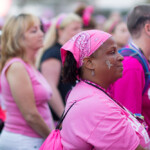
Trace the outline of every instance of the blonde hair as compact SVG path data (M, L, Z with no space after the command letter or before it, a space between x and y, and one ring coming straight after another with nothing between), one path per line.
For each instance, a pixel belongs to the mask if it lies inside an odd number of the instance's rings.
M20 58L24 59L26 44L25 46L23 42L24 34L25 32L35 24L35 22L40 21L39 18L30 14L21 14L17 16L13 16L7 20L2 30L1 45L1 71L4 66L6 62L9 58L16 57L22 57Z
M40 66L40 61L42 56L45 51L46 50L50 47L51 47L57 42L59 37L58 36L57 30L58 28L61 29L65 28L66 26L75 21L80 22L82 23L82 19L77 15L73 13L69 13L71 14L67 14L62 20L59 25L60 26L57 26L58 22L60 19L61 16L62 18L62 14L56 17L52 22L52 24L47 32L45 36L44 43L44 47L41 49L39 51L36 58L36 65L38 69Z

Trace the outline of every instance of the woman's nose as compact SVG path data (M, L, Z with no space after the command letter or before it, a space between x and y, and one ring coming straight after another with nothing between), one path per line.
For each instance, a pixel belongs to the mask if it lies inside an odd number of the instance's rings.
M119 52L118 55L118 59L119 61L123 61L124 59L124 58Z

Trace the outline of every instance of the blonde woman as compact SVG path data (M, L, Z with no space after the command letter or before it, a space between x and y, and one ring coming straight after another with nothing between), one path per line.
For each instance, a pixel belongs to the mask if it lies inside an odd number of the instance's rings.
M5 125L0 138L0 149L3 150L30 150L39 149L45 138L46 138L53 128L52 117L48 105L48 100L50 100L52 93L51 89L45 78L41 74L40 72L35 69L34 64L34 58L37 52L43 45L43 33L40 28L40 22L38 18L32 15L28 14L21 14L15 17L11 17L6 23L3 28L2 41L2 54L1 62L2 66L1 71L1 88L7 112Z
M61 72L62 66L60 53L60 49L62 45L66 42L73 36L79 32L80 32L82 27L82 23L81 19L78 15L74 14L61 14L54 20L49 30L46 35L44 43L44 49L42 49L37 57L37 61L38 67L51 86L52 88L53 94L51 102L50 100L50 105L52 109L52 112L54 120L57 121L60 117L61 116L64 109L65 102L65 98L67 94L68 91L72 88L72 84L63 84L62 81Z

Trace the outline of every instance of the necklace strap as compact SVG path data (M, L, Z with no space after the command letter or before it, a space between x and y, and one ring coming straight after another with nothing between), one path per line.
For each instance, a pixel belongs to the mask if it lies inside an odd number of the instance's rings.
M121 104L117 101L112 98L110 94L108 94L108 92L103 88L96 84L92 82L87 80L84 80L82 81L100 90L104 93L112 100L123 109L125 110L125 109L122 104Z
M110 95L111 94L108 94L106 90L102 88L98 85L98 86L94 83L90 81L85 80L87 81L82 80L84 81L84 82L100 90L104 93L109 97L110 97L111 101L112 100L119 106L124 110L130 114L135 118L143 125L146 130L148 129L148 127L144 120L143 116L140 114L134 114L132 113L128 110L121 104L117 101L113 99Z

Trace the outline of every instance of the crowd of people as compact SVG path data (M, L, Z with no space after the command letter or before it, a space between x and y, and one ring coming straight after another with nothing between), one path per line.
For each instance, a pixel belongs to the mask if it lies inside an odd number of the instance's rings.
M91 6L81 5L73 12L60 14L53 19L46 30L44 25L40 18L31 14L20 14L16 16L11 16L2 27L0 49L0 133L0 150L39 150L42 145L47 138L54 131L60 119L62 122L60 130L61 144L63 150L150 150L150 56L150 5L146 5L140 5L136 6L129 12L126 20L120 15L110 15L99 27L93 13L95 8Z

